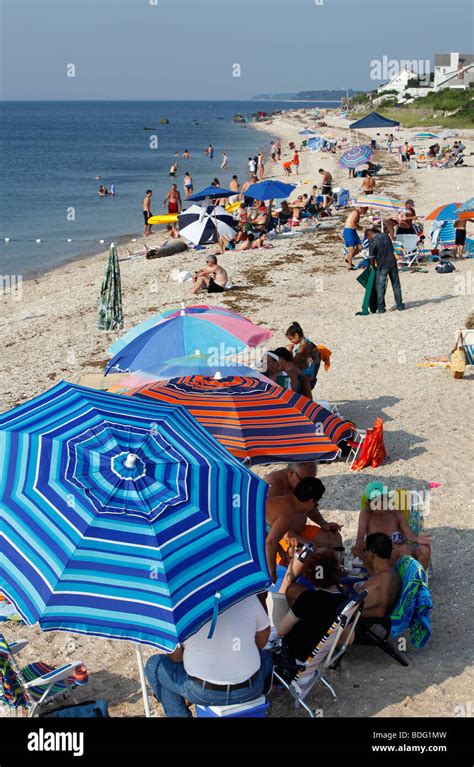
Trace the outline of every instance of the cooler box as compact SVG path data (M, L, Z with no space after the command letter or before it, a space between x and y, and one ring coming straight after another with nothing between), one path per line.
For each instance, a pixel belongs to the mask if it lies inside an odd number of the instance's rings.
M198 718L264 718L268 709L270 704L266 700L265 696L261 696L254 700L239 704L224 706L210 706L196 705L196 714Z

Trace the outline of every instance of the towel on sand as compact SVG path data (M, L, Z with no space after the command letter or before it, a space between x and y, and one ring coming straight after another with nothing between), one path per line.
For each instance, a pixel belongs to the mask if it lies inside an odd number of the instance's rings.
M431 636L430 617L430 611L432 607L432 601L424 569L418 561L410 556L404 555L396 562L395 567L402 582L401 592L396 605L390 616L391 620L391 637L399 637L406 630L410 631L409 638L410 642L419 648L423 647Z

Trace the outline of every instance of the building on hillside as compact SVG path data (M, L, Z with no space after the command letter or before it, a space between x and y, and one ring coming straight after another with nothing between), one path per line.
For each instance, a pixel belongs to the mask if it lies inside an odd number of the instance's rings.
M474 55L455 52L445 54L435 54L435 65L433 87L435 91L445 88L466 89L470 87L470 83L474 81Z
M417 77L417 74L408 68L405 67L397 74L386 83L377 89L377 93L382 94L387 91L396 91L400 94L404 92L410 80Z

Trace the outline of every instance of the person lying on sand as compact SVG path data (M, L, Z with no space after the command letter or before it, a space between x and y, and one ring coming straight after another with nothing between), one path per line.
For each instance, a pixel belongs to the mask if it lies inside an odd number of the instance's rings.
M363 498L363 506L360 512L356 542L352 553L362 559L366 537L374 533L383 533L390 538L392 546L391 562L396 562L402 555L407 554L418 560L426 570L431 558L431 548L432 538L428 535L417 535L410 528L402 512L390 507L395 504L389 502L387 486L380 482L375 481L367 484Z
M196 283L191 293L196 294L202 290L207 290L208 293L220 293L224 291L228 281L228 276L226 270L218 264L216 255L209 255L206 260L207 266L194 274L192 280Z

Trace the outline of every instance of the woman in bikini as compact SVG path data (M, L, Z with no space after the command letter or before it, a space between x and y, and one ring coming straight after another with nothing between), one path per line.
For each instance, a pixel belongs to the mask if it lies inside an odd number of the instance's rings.
M393 544L392 563L396 562L402 555L407 554L417 559L426 570L431 558L431 535L417 535L410 528L403 513L392 508L388 498L388 489L380 482L372 482L367 485L359 517L358 531L355 545L352 550L353 554L361 559L364 549L366 536L373 533L385 533L390 537Z

